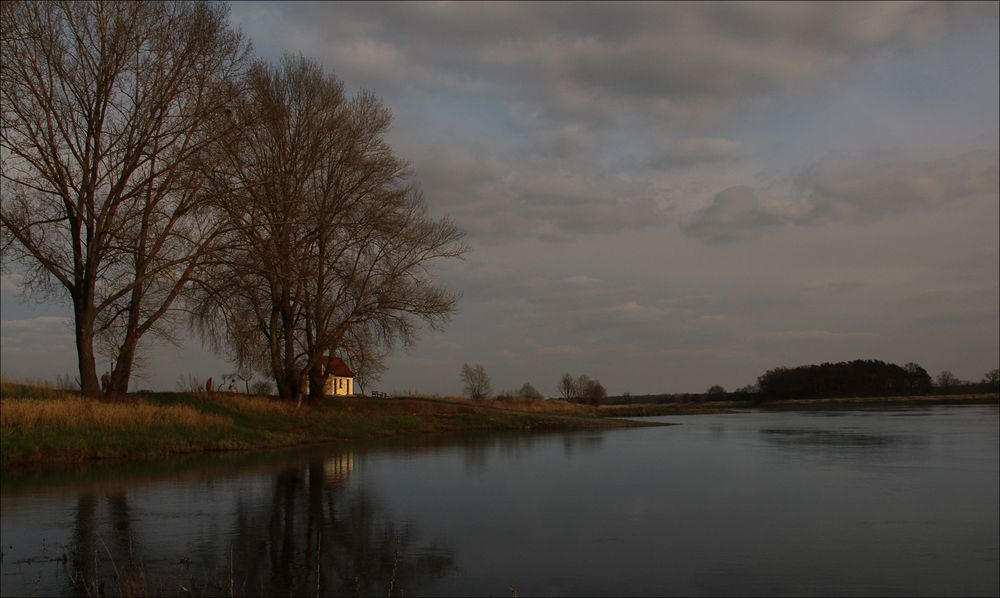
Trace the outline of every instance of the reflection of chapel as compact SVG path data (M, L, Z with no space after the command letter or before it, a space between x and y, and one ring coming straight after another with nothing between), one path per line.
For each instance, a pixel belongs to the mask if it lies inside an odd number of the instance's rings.
M328 457L324 463L324 471L326 478L326 482L335 485L341 484L349 478L354 468L353 453L342 453Z
M343 359L333 356L331 357L323 356L324 369L328 369L329 373L324 383L324 395L329 396L354 396L354 374L346 364Z

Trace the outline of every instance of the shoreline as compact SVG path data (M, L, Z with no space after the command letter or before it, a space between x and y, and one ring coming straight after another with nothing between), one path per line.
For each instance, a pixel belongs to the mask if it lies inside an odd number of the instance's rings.
M5 469L60 466L105 459L130 461L154 459L174 455L230 451L244 451L393 438L422 439L469 433L581 431L669 425L661 423L605 418L586 408L562 402L524 402L517 400L470 401L461 399L414 398L383 399L359 398L328 400L316 405L297 406L262 397L222 393L136 393L117 403L54 393L44 396L18 396L9 390L0 397L0 463Z
M1000 403L1000 395L993 393L970 395L945 395L804 399L764 402L735 401L589 406L558 400L502 399L475 401L458 398L365 398L335 399L298 407L269 398L227 393L133 393L120 403L86 399L52 390L6 383L0 398L0 464L5 470L56 467L101 460L118 461L144 461L173 456L300 447L337 442L395 439L419 441L443 439L464 434L547 432L565 432L676 425L671 423L621 419L633 417L733 414L748 410L812 410Z
M863 408L977 404L1000 404L1000 393L980 393L978 394L946 395L926 395L875 397L852 397L813 399L795 399L771 401L716 401L700 403L647 403L598 406L596 410L602 417L644 417L676 415L733 414L750 409L783 411Z

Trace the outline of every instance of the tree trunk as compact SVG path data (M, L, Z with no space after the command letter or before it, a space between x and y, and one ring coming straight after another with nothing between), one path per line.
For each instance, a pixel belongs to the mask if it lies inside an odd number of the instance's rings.
M309 388L308 401L312 404L317 404L324 398L324 388L322 371L323 369L322 364L318 364L310 368L308 373L309 379Z
M115 399L119 399L124 397L128 391L129 384L132 366L134 361L138 339L128 335L119 351L118 357L111 375L110 385L108 391L108 397Z
M86 397L100 397L102 391L96 369L96 363L93 346L94 332L94 317L93 310L85 305L74 305L75 319L74 324L78 357L78 364L81 392Z

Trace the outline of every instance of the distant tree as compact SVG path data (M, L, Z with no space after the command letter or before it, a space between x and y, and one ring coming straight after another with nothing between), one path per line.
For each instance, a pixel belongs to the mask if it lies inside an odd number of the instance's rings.
M599 380L586 378L586 384L581 386L580 393L582 402L595 405L604 402L607 398L607 392ZM585 378L583 375L581 378Z
M985 374L983 378L982 382L991 386L994 391L1000 390L1000 369L992 369Z
M708 395L722 395L726 393L725 389L720 385L711 385L707 390L705 394Z
M911 372L897 365L876 360L856 360L849 362L827 363L789 368L781 367L770 370L757 379L762 399L780 399L865 396L890 396L908 392L913 386L923 384L922 368L915 366Z
M910 392L918 392L928 390L932 384L931 377L923 367L913 362L909 362L902 367L906 373L906 390Z
M561 378L557 387L558 392L562 399L570 401L577 397L576 380L568 373L564 373Z
M517 392L518 396L531 399L544 399L543 395L529 383L525 383Z
M488 398L492 393L492 388L490 379L483 366L479 364L472 366L466 363L461 370L461 376L464 393L473 399L481 399Z
M941 390L945 392L949 391L953 387L960 383L956 376L949 370L942 370L935 379L936 386Z

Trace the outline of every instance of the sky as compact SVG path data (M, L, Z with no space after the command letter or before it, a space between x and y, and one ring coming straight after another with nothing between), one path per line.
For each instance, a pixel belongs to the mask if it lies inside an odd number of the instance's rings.
M276 61L285 53L300 53L321 63L352 91L372 89L396 115L389 142L410 163L433 217L452 217L473 249L464 258L432 269L439 283L462 294L456 313L442 331L425 330L413 346L395 351L376 390L459 394L462 363L483 364L497 392L530 383L551 397L563 372L600 379L611 395L703 391L715 383L734 390L774 367L864 358L919 363L934 375L948 369L961 379L977 380L1000 363L1000 35L997 3L399 3L236 3L230 20L250 38L257 56ZM6 376L48 378L75 371L67 304L22 297L15 271L0 280L0 368ZM234 369L191 336L179 347L147 345L144 371L132 388L175 389L180 376L217 377Z

